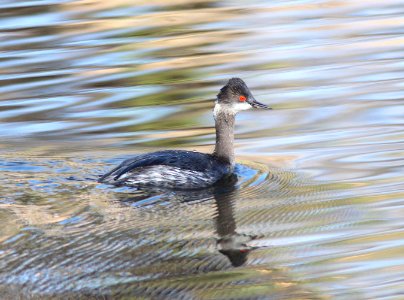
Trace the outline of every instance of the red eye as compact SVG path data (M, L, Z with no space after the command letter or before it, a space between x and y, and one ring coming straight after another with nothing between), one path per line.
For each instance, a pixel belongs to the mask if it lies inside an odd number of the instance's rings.
M246 101L246 97L242 95L239 97L240 102L241 101L242 102Z

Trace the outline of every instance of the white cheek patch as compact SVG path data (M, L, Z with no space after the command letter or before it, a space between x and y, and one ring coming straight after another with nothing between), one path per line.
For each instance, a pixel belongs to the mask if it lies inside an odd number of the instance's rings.
M251 108L251 105L249 103L245 102L242 102L234 104L232 108L233 108L233 110L237 112L240 111L247 110Z
M252 108L252 106L246 102L238 102L240 103L236 103L231 106L225 105L221 105L220 103L216 103L214 109L213 113L215 117L216 117L218 113L223 112L225 112L235 114L240 111L247 110L251 108Z

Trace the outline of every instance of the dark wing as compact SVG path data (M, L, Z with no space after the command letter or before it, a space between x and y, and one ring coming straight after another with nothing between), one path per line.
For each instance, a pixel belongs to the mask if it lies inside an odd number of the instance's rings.
M216 165L221 163L215 158L212 155L196 152L177 150L167 150L165 151L161 151L145 154L126 160L109 172L102 176L99 180L100 182L104 181L107 177L112 176L114 181L118 180L122 175L136 168L159 165L164 165L177 167L183 169L204 172L211 170Z

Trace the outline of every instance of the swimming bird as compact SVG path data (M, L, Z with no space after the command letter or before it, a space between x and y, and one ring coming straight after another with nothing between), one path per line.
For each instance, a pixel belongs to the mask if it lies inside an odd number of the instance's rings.
M252 108L265 109L271 109L270 107L257 101L244 81L239 78L231 78L218 94L213 111L216 133L216 144L212 154L181 150L166 150L143 154L126 160L112 170L100 177L99 182L117 186L146 187L152 187L187 190L205 188L213 185L221 179L232 174L235 166L234 141L234 135L235 117L238 112Z

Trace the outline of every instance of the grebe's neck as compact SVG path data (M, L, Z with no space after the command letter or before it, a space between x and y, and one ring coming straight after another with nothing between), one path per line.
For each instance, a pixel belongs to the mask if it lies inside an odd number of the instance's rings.
M222 105L216 102L214 110L215 125L216 131L216 142L215 149L213 155L234 167L235 162L234 147L234 133L235 115L235 111L225 105Z

